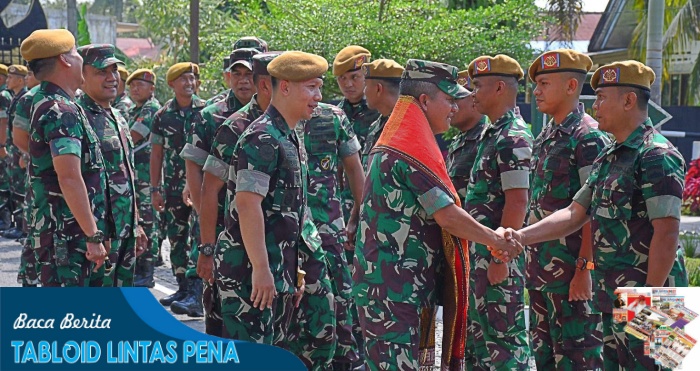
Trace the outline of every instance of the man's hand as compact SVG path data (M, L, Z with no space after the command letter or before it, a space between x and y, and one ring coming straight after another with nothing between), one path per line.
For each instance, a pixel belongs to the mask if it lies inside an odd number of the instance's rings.
M165 211L165 204L162 196L160 192L152 192L151 195L152 204L156 211L161 212Z
M95 263L96 265L94 269L99 269L104 263L108 253L102 243L93 243L87 242L87 250L85 254L86 258L90 261Z
M266 267L261 269L257 269L253 268L252 279L252 292L251 299L254 307L262 310L266 308L272 308L272 304L276 294L276 290L273 277L269 267Z
M213 271L214 263L213 256L206 256L200 252L199 255L197 264L196 271L199 277L213 285L214 283L214 276Z
M591 300L593 297L592 286L592 282L590 270L581 270L577 269L575 273L573 278L570 283L569 297L569 301L573 301L582 300L580 301Z
M294 308L298 308L300 304L300 302L303 296L305 288L305 281L303 278L301 287L297 288L295 288L295 293L293 294Z
M0 159L4 159L7 155L6 148L3 146L1 146L0 149Z
M27 160L26 160L24 155L23 155L19 157L19 165L21 169L25 169L27 165Z
M518 256L523 250L523 246L521 243L522 238L518 232L510 228L506 229L499 227L495 232L502 238L493 246L487 246L493 256L507 263L508 262Z
M508 268L507 263L502 263L498 264L492 261L491 261L487 270L487 278L491 285L497 285L501 283L508 278L509 271Z
M136 234L136 242L135 251L136 257L138 257L144 253L146 251L148 242L148 238L145 232L142 227L140 225L136 227L135 236Z
M190 193L189 187L186 185L182 193L182 199L184 204L191 207L193 204Z
M357 221L357 217L355 215L351 215L346 226L346 231L347 241L344 245L345 250L351 251L355 251L355 245L358 225Z

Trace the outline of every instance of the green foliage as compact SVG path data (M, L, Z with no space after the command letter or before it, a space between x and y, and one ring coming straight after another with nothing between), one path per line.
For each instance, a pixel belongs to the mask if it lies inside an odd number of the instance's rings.
M78 46L82 46L86 45L91 44L91 39L86 18L87 14L87 2L80 5L77 18L77 42Z
M697 248L700 243L700 234L696 231L680 231L679 236L679 241L682 248L684 252L684 256L691 258L695 257Z
M691 286L697 287L700 286L700 259L696 258L686 258L685 260L687 272L688 272L689 284Z

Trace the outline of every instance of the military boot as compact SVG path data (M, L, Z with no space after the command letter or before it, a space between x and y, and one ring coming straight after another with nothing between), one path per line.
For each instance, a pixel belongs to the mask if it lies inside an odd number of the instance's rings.
M145 287L152 288L155 286L154 275L154 262L143 258L141 264L137 265L137 267L141 267L141 276L137 279L135 279L134 284L135 287Z
M203 287L202 278L189 278L189 291L187 297L182 300L173 302L170 307L172 312L178 314L186 314L190 317L204 317L202 301Z
M187 296L188 292L188 281L185 277L184 273L176 276L179 288L176 292L172 294L162 298L158 301L165 306L170 306L174 302L179 300L183 300Z

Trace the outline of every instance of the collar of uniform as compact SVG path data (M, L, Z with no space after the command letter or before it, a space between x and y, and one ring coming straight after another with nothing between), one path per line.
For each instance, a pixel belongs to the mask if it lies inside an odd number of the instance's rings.
M495 122L490 124L488 128L496 129L494 128L499 128L510 122L514 120L517 116L514 109L510 109L512 110L509 110Z
M632 132L625 141L618 146L614 147L625 146L633 149L637 149L644 141L645 138L652 132L654 128L650 119L648 118Z
M347 107L353 112L357 111L356 110L360 111L368 108L366 104L366 98L363 96L361 100L358 103L354 104L350 103L347 99L348 98L343 98L341 102L340 107Z
M561 124L557 125L552 121L553 126L557 129L569 135L573 132L574 128L580 123L581 119L585 113L585 107L583 103L579 102L576 108L569 114Z
M476 125L472 128L468 130L464 133L464 138L468 140L478 140L481 135L485 126L488 124L488 117L484 115L482 117Z
M228 94L227 92L226 102L229 109L230 110L234 110L236 111L244 106L241 102L235 95L232 89L229 89Z
M292 131L279 111L271 103L267 108L266 112L275 126L284 134L287 135L291 133Z
M64 96L67 99L71 100L71 99L67 92L65 92L62 88L55 84L51 82L47 81L42 81L41 84L41 90L42 90L48 93L57 94Z
M78 98L79 102L83 102L84 107L94 113L99 113L103 111L103 108L99 105L87 94L83 94Z
M200 98L196 95L192 95L192 102L190 106L190 108L201 108L205 106L205 101ZM177 112L181 110L181 109L178 104L176 98L172 98L167 104L168 106L167 110L173 112Z

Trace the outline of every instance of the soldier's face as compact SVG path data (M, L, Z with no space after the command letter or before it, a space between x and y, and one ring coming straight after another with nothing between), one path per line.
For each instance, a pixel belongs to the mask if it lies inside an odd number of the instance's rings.
M481 117L481 115L474 107L474 99L473 94L463 99L456 100L458 111L454 115L451 121L451 126L453 126L460 130L467 130L475 125Z
M357 103L363 98L365 85L365 79L362 70L356 70L347 72L337 78L338 85L344 97L352 103Z
M244 66L240 65L237 65L232 69L230 77L231 87L235 96L242 102L249 102L252 97L255 93L256 89L253 83L253 72Z
M375 79L365 80L364 96L365 96L367 104L370 109L376 109L379 101L379 92L378 83Z
M68 69L68 71L72 77L71 81L73 84L72 89L76 90L81 87L84 81L83 70L83 59L77 51L78 50L73 46L72 50L59 56L63 61Z
M543 113L548 114L554 114L566 97L567 91L567 80L563 74L559 73L549 73L536 76L535 80L536 86L533 92L538 110Z
M451 121L454 115L458 110L457 104L454 98L440 90L438 90L433 98L425 94L421 95L419 100L434 134L443 133L449 129Z
M25 77L23 76L13 74L9 74L7 80L6 85L7 83L7 88L13 90L21 89L25 84Z
M488 114L489 110L498 98L496 94L499 85L499 79L494 76L483 76L472 79L472 83L474 88L473 95L473 100L475 109L482 114Z
M613 132L615 123L618 118L625 114L624 107L624 96L617 87L605 87L596 89L596 99L593 106L595 117L599 124L599 129L608 132Z
M117 97L117 90L119 77L117 64L113 64L101 69L99 69L89 65L84 66L83 72L85 81L82 87L84 92L98 103L104 104L105 102L109 102Z
M0 86L3 85L5 85L7 80L7 76L3 75L0 74Z
M303 119L310 119L313 112L322 98L321 89L323 85L323 80L319 78L315 78L298 82L288 82L288 99L294 100L294 106L299 108L299 116Z
M176 79L170 82L169 85L173 90L176 96L182 96L191 97L195 93L197 86L197 82L196 78L194 74L190 72L181 75Z
M135 80L130 81L129 87L130 89L130 95L131 99L139 105L145 103L152 95L156 86L148 82L141 80L133 79Z

